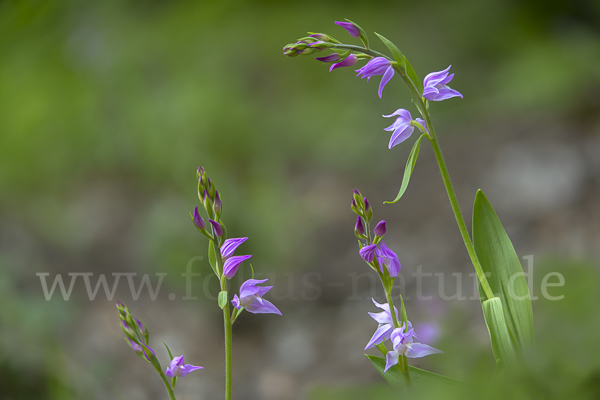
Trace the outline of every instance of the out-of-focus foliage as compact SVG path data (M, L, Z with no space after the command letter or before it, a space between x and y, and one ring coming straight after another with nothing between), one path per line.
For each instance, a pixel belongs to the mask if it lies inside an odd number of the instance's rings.
M327 72L327 66L306 57L282 57L281 48L310 30L350 39L333 21L349 17L370 32L377 31L396 43L421 76L453 64L454 86L466 98L435 105L434 117L463 206L471 204L476 188L483 185L521 255L531 252L549 259L540 270L565 274L564 301L534 301L537 343L531 384L551 398L594 398L599 391L598 302L598 202L600 167L597 161L600 103L600 5L593 1L554 2L501 0L332 2L216 1L80 1L5 0L0 3L0 393L2 399L160 398L160 391L121 338L112 299L88 300L82 287L76 287L71 301L45 301L36 273L111 272L167 273L161 299L134 305L156 335L176 342L175 349L206 368L196 387L183 381L178 389L216 399L221 387L220 321L211 301L168 302L167 292L183 293L180 275L190 259L207 251L187 215L197 201L194 187L196 166L204 165L221 193L229 233L250 238L245 248L257 269L282 273L319 272L323 291L318 301L280 300L284 319L241 318L235 363L241 399L335 398L332 387L382 382L360 350L372 327L366 313L370 300L345 302L350 293L326 287L329 279L364 267L356 255L349 204L351 189L360 187L377 205L397 194L411 142L388 151L383 115L410 104L410 97L399 81L389 82L383 100L377 98L377 83L358 80L350 68ZM407 272L422 264L431 271L464 270L465 258L441 186L424 145L408 191L395 206L377 206L378 215L389 220L388 229ZM412 320L429 315L442 327L437 346L447 353L421 366L467 381L494 373L489 344L479 340L483 322L476 303L449 303L443 315L431 311L435 304L413 300L406 305ZM361 398L388 398L387 388L379 386ZM525 152L529 168L522 168L509 156ZM345 400L363 391L343 388ZM288 357L294 347L302 357Z

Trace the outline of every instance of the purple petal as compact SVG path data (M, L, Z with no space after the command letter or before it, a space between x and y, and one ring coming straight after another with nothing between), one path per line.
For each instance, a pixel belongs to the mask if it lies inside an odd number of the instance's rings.
M394 71L393 67L390 66L386 71L383 76L381 80L378 92L379 97L382 98L382 92L386 84L391 80L394 75Z
M244 261L252 257L251 255L245 255L243 256L234 256L226 260L223 267L223 273L229 280L234 276L238 269L240 264Z
M371 59L365 66L355 71L358 72L357 76L363 75L361 79L367 78L368 79L373 76L378 75L384 75L387 71L391 65L390 61L383 57L378 57Z
M204 368L200 366L196 366L189 364L187 364L179 368L179 377L184 377L191 372L192 372L199 369L203 369Z
M371 263L373 260L375 255L375 251L377 247L376 243L371 245L365 246L358 251L360 255L367 263Z
M391 351L387 353L386 358L386 365L384 371L385 373L390 368L395 365L398 364L399 353L395 351Z
M231 302L236 309L240 310L241 308L241 304L239 299L236 293L234 296L234 297Z
M436 85L437 86L443 86L447 85L451 80L452 82L453 76L454 78L454 73L453 73L451 74L450 74Z
M196 205L194 212L193 217L194 224L200 229L205 229L206 225L205 220L204 222L203 218L199 215L198 208Z
M350 55L343 60L343 61L333 64L330 68L330 72L337 68L351 66L355 64L358 60L356 56L357 55L351 54Z
M410 137L414 131L414 127L408 124L398 129L392 134L388 147L391 149L397 145L401 143Z
M385 235L386 231L386 222L383 220L379 222L374 229L374 232L376 236L381 236Z
M356 38L360 37L360 31L353 23L335 21L335 24L344 28L345 28L352 37Z
M424 89L423 93L423 97L431 101L435 101L435 97L438 95L439 91L436 87L430 86L426 86Z
M176 357L174 357L170 363L170 368L173 369L180 366L184 365L183 359L183 355Z
M368 313L377 323L382 324L391 324L392 322L391 314L387 311L383 311L379 313L374 313L370 312Z
M408 358L420 358L428 355L435 354L443 353L443 351L434 348L425 344L421 343L412 343L412 349L408 348L405 354Z
M173 370L170 369L170 367L167 367L165 375L170 377L173 378L175 377L175 375L173 371Z
M390 324L384 324L379 326L367 344L364 350L366 350L380 343L384 340L388 338L394 327Z
M338 61L340 59L340 55L336 53L334 53L324 57L316 57L315 59L322 62L326 62L326 63Z
M221 237L223 234L223 229L220 223L217 222L213 220L209 219L209 221L213 227L216 236Z
M256 314L268 313L272 313L282 315L280 311L271 303L269 301L262 299L258 298L248 305L245 309L250 312Z
M436 85L444 79L445 79L451 67L451 64L450 66L445 69L445 70L429 73L424 79L424 85L425 87L430 86L434 86Z
M410 122L412 119L411 113L408 110L404 109L397 109L395 112L389 115L381 115L384 117L389 118L394 116L398 116L397 121L401 120L405 122Z
M439 92L436 97L430 100L435 101L440 101L454 97L463 97L463 95L457 91L447 86L444 86L439 88Z
M243 238L232 238L225 240L225 241L221 247L221 254L223 259L225 259L232 255L237 248L238 247L249 238L245 237Z

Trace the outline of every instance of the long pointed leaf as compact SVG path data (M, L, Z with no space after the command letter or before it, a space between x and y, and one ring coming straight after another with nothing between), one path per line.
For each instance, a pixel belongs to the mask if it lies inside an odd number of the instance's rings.
M491 274L488 280L493 292L500 297L507 327L515 348L520 349L533 343L534 339L534 322L529 290L520 261L508 236L505 231L492 206L480 189L476 196L473 214L473 240L475 250L484 272Z
M398 194L393 201L389 201L383 202L387 204L392 204L397 202L403 195L406 190L410 180L413 171L415 167L418 156L420 150L420 146L421 140L425 134L422 134L417 140L414 145L409 155L405 169L402 183Z
M514 348L509 334L504 316L501 298L496 297L482 302L482 308L485 320L490 336L492 348L497 364L506 366L508 371L513 370L516 365L516 357Z

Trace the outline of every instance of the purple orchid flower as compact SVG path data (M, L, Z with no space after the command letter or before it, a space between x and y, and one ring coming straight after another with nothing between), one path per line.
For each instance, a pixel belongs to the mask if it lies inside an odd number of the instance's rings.
M261 298L273 287L269 286L262 287L258 285L266 282L268 279L261 280L249 279L240 286L240 296L234 295L232 303L235 308L239 310L243 307L246 310L254 314L271 313L282 315L280 311L270 302Z
M360 37L361 33L359 29L352 23L335 21L335 24L342 27L347 30L350 35L355 38L356 38Z
M394 330L392 317L388 303L381 304L377 303L373 298L372 300L376 307L377 307L385 311L377 313L373 313L369 312L369 314L379 325L376 331L373 335L366 346L364 350L371 348L385 340L389 340L392 332ZM398 311L395 306L394 309L396 315L396 319L398 319Z
M368 263L372 262L375 256L377 250L377 246L376 244L373 244L362 247L359 251L360 256Z
M396 121L390 126L384 129L386 131L393 131L388 147L390 149L408 139L412 134L415 128L412 124L413 119L409 111L405 109L398 109L393 114L387 115L383 115L383 117L389 118L397 116ZM415 121L422 125L427 130L425 121L417 117L414 121Z
M220 249L222 258L224 262L231 257L237 248L244 242L249 238L245 237L243 238L234 238L226 239Z
M377 255L380 266L381 271L383 274L383 266L385 266L389 273L390 277L397 277L401 268L401 265L398 258L397 254L387 247L383 239L379 244L379 249L377 249Z
M343 60L339 62L335 63L330 67L329 72L333 71L335 69L342 67L346 67L354 65L358 60L358 59L355 54L351 54L348 56Z
M451 67L451 66L442 71L434 72L427 75L424 80L424 84L423 97L431 101L440 101L454 97L463 97L461 93L447 86L447 85L453 78L455 74L447 74Z
M233 256L229 258L224 262L223 269L223 274L230 280L236 273L238 269L240 264L244 261L252 257L251 255L245 255L241 256Z
M382 93L383 89L387 83L391 80L394 75L394 70L392 66L390 61L383 57L377 57L372 59L364 66L356 71L358 76L362 75L361 79L367 78L368 82L372 76L378 75L382 75L382 77L379 88L378 93L380 98L382 98Z
M417 338L417 336L409 321L408 326L404 324L399 328L394 329L391 334L391 338L393 349L393 351L389 351L386 356L386 365L384 371L385 372L394 365L398 364L398 360L401 355L404 355L409 358L420 358L429 355L443 353L443 351L434 348L428 345L421 343L413 342L413 338Z
M201 366L196 366L189 364L184 364L183 355L173 358L166 370L166 375L173 378L178 377L184 377L191 372L200 369L204 368Z

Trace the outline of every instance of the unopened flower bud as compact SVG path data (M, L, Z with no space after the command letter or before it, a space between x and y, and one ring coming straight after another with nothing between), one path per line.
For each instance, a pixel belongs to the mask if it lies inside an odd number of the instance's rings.
M362 215L362 213L359 208L355 200L353 199L351 204L351 208L354 213L358 215Z
M360 238L361 237L363 236L365 232L365 228L362 221L362 218L359 216L357 219L355 226L355 235Z
M200 216L198 211L198 207L196 205L195 210L193 216L193 220L196 227L201 230L204 230L206 226L206 224L202 217Z
M127 314L129 310L128 309L122 302L118 301L116 304L117 309L119 314L119 318L122 320L126 319Z
M122 320L122 329L126 336L130 338L135 339L135 331L129 326L125 320Z
M212 201L209 194L207 190L204 190L202 201L203 201L203 204L206 210L210 210L212 207Z
M309 36L319 41L328 42L330 42L330 38L328 35L321 33L316 33L314 34L310 34Z
M371 207L366 197L364 199L364 209L365 215L367 222L370 222L372 218L373 214L372 208Z
M362 209L364 205L364 202L362 194L357 190L353 190L353 198L358 206L359 206L359 209Z
M215 195L215 200L213 206L213 210L216 216L220 216L221 214L222 205L218 191L217 191Z
M223 234L223 229L220 223L210 219L209 220L213 228L214 232L216 236L221 237Z
M336 53L334 53L327 56L321 57L316 57L315 59L322 62L329 63L336 62L340 60L340 55Z
M342 27L347 30L350 35L355 38L359 38L361 36L361 32L359 28L353 23L347 22L343 22L335 21L335 24Z
M203 167L199 166L201 167L198 167L197 172L197 179L200 180L202 176L202 174L204 171Z
M381 237L385 235L386 231L386 222L383 220L379 222L374 229L374 232L376 236Z
M216 192L216 190L214 183L213 185L210 179L208 179L208 193L210 197L210 199L214 201Z

